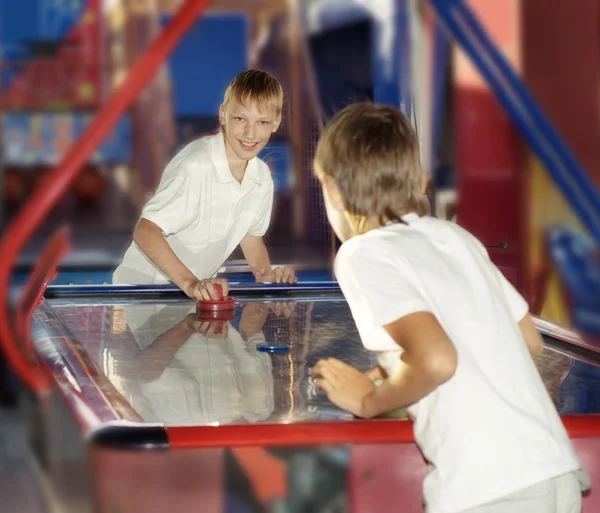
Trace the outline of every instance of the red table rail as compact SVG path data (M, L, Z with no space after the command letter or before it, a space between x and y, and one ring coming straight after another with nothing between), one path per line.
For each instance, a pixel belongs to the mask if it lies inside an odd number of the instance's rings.
M170 447L178 449L192 448L260 446L311 446L318 445L400 443L414 443L413 422L406 420L386 420L364 421L358 420L354 422L346 422L342 425L338 422L327 422L284 424L267 424L189 427L175 426L166 428ZM561 417L571 439L600 437L600 415L569 415Z

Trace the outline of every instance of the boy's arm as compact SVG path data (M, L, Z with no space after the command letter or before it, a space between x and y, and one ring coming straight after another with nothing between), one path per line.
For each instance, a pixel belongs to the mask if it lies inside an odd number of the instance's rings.
M228 286L226 280L199 280L179 259L167 241L160 227L148 219L141 218L135 228L133 236L135 242L146 256L153 262L155 266L185 293L190 298L207 300L219 298L210 281L220 281L224 295L228 295Z
M389 336L404 349L399 369L380 386L367 395L364 402L364 416L373 417L400 408L404 408L417 402L454 376L457 366L457 356L456 349L435 317L430 312L418 312L402 318L384 327Z
M319 362L312 373L318 380L318 386L326 391L330 399L340 407L362 417L371 417L413 404L430 393L453 376L456 370L458 357L454 346L433 313L429 304L411 278L413 269L399 254L384 244L376 244L366 238L349 240L342 245L337 255L335 269L342 291L347 298L353 311L360 311L372 326L381 326L402 352L396 373L391 374L379 388L364 374L338 361L331 359ZM375 350L384 348L370 347Z
M268 189L262 202L255 215L254 221L247 234L239 244L247 261L258 282L292 283L296 282L294 270L288 267L282 269L281 267L272 268L267 248L264 242L263 237L269 228L272 212L274 193L274 185L270 176L270 172L267 167L265 175L269 179Z
M543 339L535 325L530 314L527 314L518 324L522 335L530 353L533 357L538 356L543 351Z
M280 268L281 267L272 268L268 252L262 236L246 235L240 244L243 254L258 282L292 283L296 282L294 270L290 267Z
M257 277L271 273L271 265L268 252L262 236L246 235L239 244L245 257L253 273Z
M144 253L156 266L163 273L172 281L183 290L197 279L195 276L181 261L174 252L164 236L160 227L148 219L141 218L138 222L134 230L133 237L134 241Z
M543 338L536 328L529 311L529 305L521 295L498 268L494 266L499 279L501 282L504 293L509 305L510 310L514 320L518 325L526 345L532 357L538 356L542 352L543 346Z
M264 242L263 237L267 231L270 224L271 217L274 198L274 185L271 179L267 192L262 202L255 215L253 223L248 232L240 243L240 247L249 266L252 272L258 281L271 274L271 264L267 248Z
M404 350L399 369L384 382L381 386L377 387L363 374L339 360L330 359L319 362L313 371L319 387L323 389L333 403L359 417L370 418L414 404L451 378L455 373L457 366L457 354L454 346L434 316L428 312L417 312L401 318L383 327L389 335Z
M190 224L196 216L199 208L200 189L193 183L189 175L193 169L189 166L195 165L195 160L191 162L185 159L177 161L177 172L175 176L161 182L156 192L144 207L140 219L134 230L133 239L140 249L153 264L189 297L198 300L216 300L219 296L214 289L213 282L221 283L224 295L228 294L227 280L199 280L176 255L167 241L166 236L177 233Z

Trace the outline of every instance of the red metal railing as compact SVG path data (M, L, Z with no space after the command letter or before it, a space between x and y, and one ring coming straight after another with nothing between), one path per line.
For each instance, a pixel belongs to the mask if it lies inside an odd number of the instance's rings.
M30 369L30 371L20 375L31 389L38 390L48 388L50 384L49 376L37 364L37 359L31 345L31 320L33 313L40 302L49 283L55 278L58 265L69 249L69 242L68 229L62 228L54 234L38 259L22 293L16 307L14 319L14 328L17 340L22 343L23 347L11 347L14 353L12 357L18 361L20 369Z
M170 447L177 449L206 448L210 447L287 446L303 446L318 445L400 443L414 443L413 424L410 420L357 421L351 422L325 422L278 424L228 425L215 427L209 426L174 426L166 428ZM599 437L600 433L600 415L570 415L561 417L563 423L571 439Z
M0 344L10 364L28 387L35 391L40 391L47 386L41 375L28 365L18 346L15 325L12 321L9 302L10 276L18 254L53 207L58 202L75 178L80 170L126 110L154 75L181 38L209 4L209 0L187 0L169 24L154 41L144 55L137 60L120 87L112 94L84 133L53 171L47 175L40 186L16 216L0 241L0 333Z

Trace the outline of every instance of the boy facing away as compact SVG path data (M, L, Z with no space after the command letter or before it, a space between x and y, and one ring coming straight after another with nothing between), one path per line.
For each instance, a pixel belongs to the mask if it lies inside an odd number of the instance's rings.
M327 126L317 148L314 170L322 185L329 221L343 243L336 258L335 271L365 347L377 353L379 365L364 374L336 359L321 360L313 370L313 378L333 403L357 416L367 418L405 407L414 421L415 439L430 467L423 485L427 513L580 513L582 491L589 486L562 423L531 357L542 351L542 340L530 317L527 304L490 260L482 243L454 223L428 217L424 197L426 178L420 167L417 139L408 120L395 108L356 103L339 112ZM383 380L380 387L373 382Z
M155 194L145 206L133 234L133 241L126 252L122 263L113 273L113 284L161 284L172 282L178 286L191 298L199 300L219 299L212 284L221 283L224 296L228 293L227 280L213 278L221 266L239 244L256 280L293 283L297 280L292 268L272 268L263 237L269 226L273 202L274 185L268 166L257 156L280 125L283 101L282 87L276 79L262 70L249 69L239 74L227 88L219 113L221 132L201 138L187 145L168 164Z

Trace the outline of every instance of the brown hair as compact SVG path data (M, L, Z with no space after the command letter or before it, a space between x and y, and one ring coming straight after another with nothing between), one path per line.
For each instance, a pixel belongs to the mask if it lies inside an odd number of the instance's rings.
M412 211L422 216L430 212L423 188L423 172L420 163L417 137L408 119L397 108L369 103L355 103L338 112L328 123L318 144L314 161L315 175L321 180L330 176L339 189L346 208L354 224L355 232L361 233L367 220L374 217L382 224L389 222L403 222L401 216Z
M275 104L278 116L281 115L283 103L283 90L281 85L277 79L267 72L259 69L249 69L237 75L229 85L224 96L224 105L226 106L232 99L243 105L253 102L260 106L266 105L270 103Z

